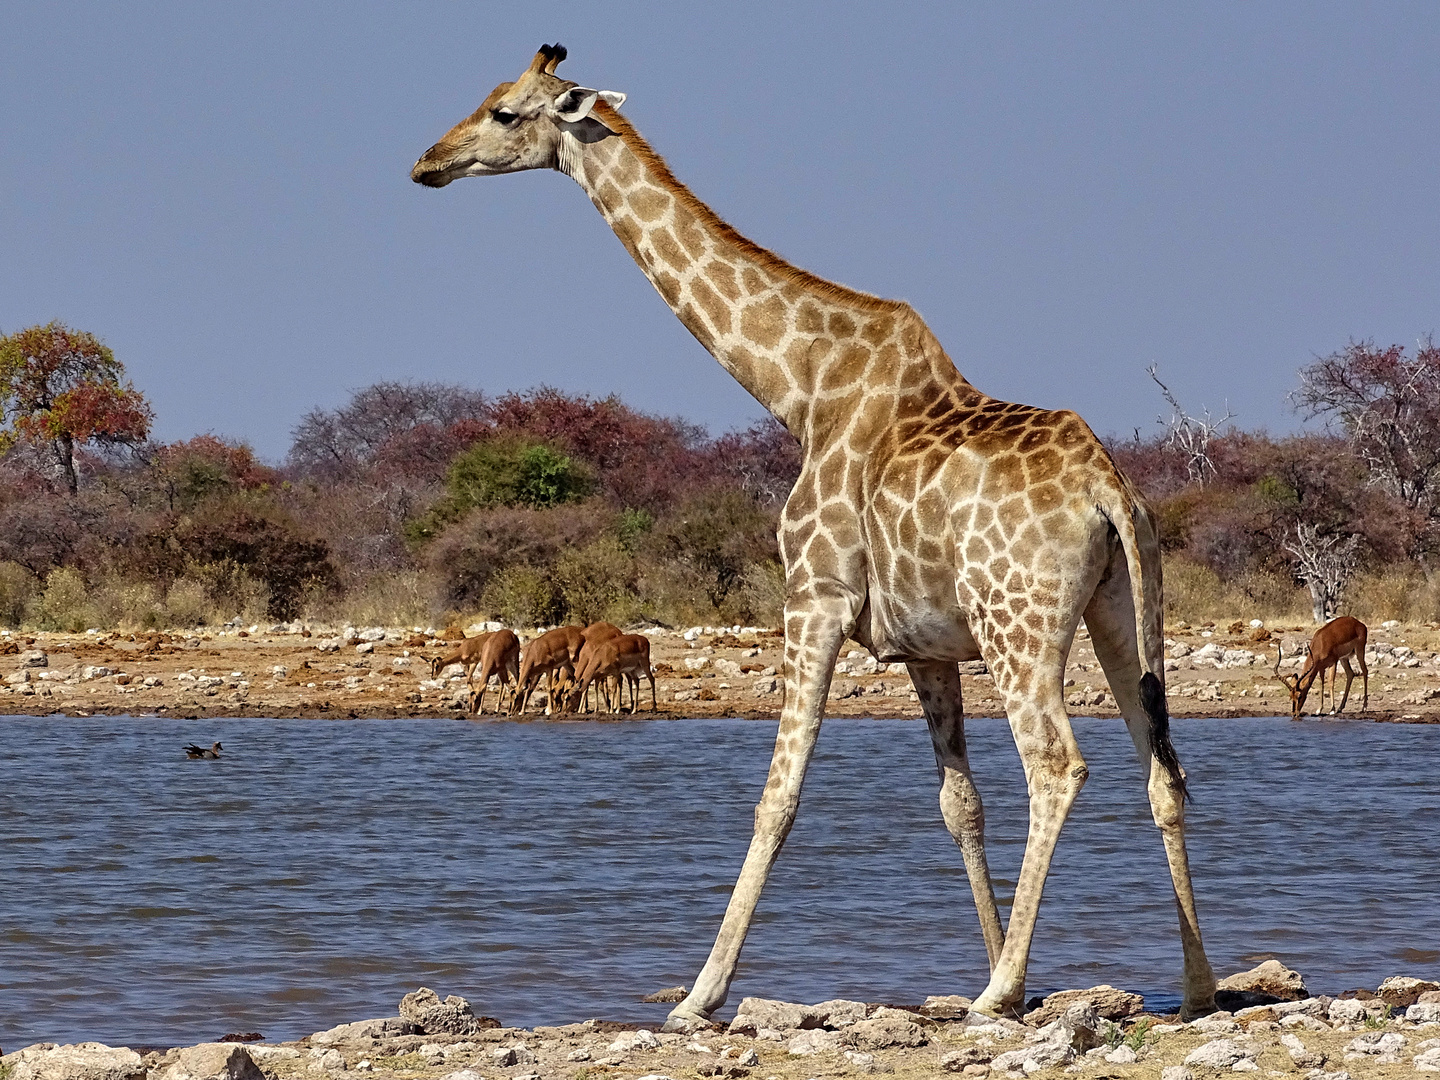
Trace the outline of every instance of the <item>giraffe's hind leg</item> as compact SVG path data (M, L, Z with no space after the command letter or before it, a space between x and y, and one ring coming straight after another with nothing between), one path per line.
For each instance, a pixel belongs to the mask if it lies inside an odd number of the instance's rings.
M941 776L940 807L948 830L960 848L973 893L991 970L998 962L1005 940L985 851L983 806L970 770L964 732L961 684L956 664L944 662L912 662L907 666L927 720Z
M1146 778L1153 820L1162 834L1179 916L1184 968L1182 1016L1193 1017L1214 1011L1215 978L1203 948L1184 837L1184 789L1173 780L1164 763L1169 760L1179 768L1169 741L1168 722L1162 693L1158 704L1163 724L1150 715L1141 700L1142 666L1138 650L1134 606L1128 574L1122 562L1098 588L1084 614L1097 658L1101 664L1134 743ZM1157 655L1150 663L1163 671L1163 658Z

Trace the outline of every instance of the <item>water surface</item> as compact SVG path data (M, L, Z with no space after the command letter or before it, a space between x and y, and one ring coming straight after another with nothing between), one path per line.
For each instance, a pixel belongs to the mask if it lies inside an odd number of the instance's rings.
M635 1001L658 987L691 982L706 957L745 850L774 735L774 722L709 720L562 724L446 721L176 720L149 718L0 718L0 1047L78 1039L176 1045L249 1029L288 1039L347 1020L394 1013L399 997L423 983L515 1026L595 1017L658 1021L666 1009ZM1203 929L1216 971L1234 972L1275 954L1305 974L1316 992L1371 986L1392 973L1440 978L1440 728L1262 719L1176 722L1176 741L1192 781L1189 834ZM732 994L814 1001L837 996L915 1004L929 993L977 993L986 983L985 955L961 859L939 816L933 755L921 721L827 720L795 827L765 893ZM1092 773L1059 843L1032 952L1029 992L1109 983L1142 992L1157 1007L1177 1002L1181 954L1166 867L1129 741L1119 721L1074 721ZM1008 900L1027 830L1023 774L1003 721L970 721L971 757L986 806L992 867ZM226 750L220 762L186 761L179 746L220 739Z

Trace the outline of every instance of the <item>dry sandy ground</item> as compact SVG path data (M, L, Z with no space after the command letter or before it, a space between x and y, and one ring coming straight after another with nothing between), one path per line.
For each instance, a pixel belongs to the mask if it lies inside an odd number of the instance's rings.
M426 631L287 625L202 632L137 635L0 632L0 713L24 715L153 714L170 716L369 717L466 717L467 685L455 666L432 680L428 662L449 644ZM659 716L777 718L783 697L782 641L778 631L740 628L648 629L657 679ZM1272 676L1276 641L1283 641L1288 659L1309 639L1311 627L1273 625L1258 628L1236 622L1226 626L1171 627L1167 632L1168 696L1174 716L1252 716L1289 714L1289 694ZM1369 707L1361 712L1362 681L1357 677L1344 715L1353 719L1440 723L1440 627L1390 624L1372 628ZM878 665L852 643L842 651L827 712L834 716L917 717L921 714L904 667ZM1074 715L1117 715L1103 674L1083 631L1073 649L1067 673L1068 703ZM962 666L966 713L998 717L1001 707L991 679L979 662ZM493 682L484 715L493 718L496 698ZM641 715L650 712L648 687L643 689ZM541 693L529 715L540 716L545 696ZM1314 693L1306 706L1312 715L1320 710Z

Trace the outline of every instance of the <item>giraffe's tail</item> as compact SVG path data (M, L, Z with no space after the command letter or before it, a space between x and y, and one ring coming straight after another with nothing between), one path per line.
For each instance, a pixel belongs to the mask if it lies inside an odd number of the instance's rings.
M1116 530L1126 558L1135 613L1137 648L1142 672L1138 688L1139 702L1148 720L1151 748L1154 759L1164 770L1183 800L1190 799L1185 777L1170 736L1170 723L1163 679L1163 592L1162 569L1157 532L1152 514L1140 496L1118 475L1113 498L1102 510Z

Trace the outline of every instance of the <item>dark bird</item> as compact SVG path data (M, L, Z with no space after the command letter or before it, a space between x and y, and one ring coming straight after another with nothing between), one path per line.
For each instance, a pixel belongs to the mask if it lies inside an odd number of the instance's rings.
M188 759L219 759L222 748L221 742L216 741L209 750L192 743L185 745L184 750Z

